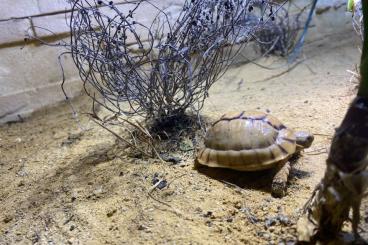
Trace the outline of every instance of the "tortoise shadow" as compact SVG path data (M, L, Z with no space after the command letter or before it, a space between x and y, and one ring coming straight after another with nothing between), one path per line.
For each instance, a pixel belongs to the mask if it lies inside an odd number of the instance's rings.
M298 169L292 166L290 173L289 179L303 179L311 177L312 175L311 173L300 169Z
M309 172L298 168L298 163L299 159L303 156L300 154L294 154L289 160L291 167L289 178L289 180L294 179L303 179L308 178L312 176L312 173Z
M271 169L267 170L255 171L250 172L242 171L238 171L230 169L222 168L217 168L209 167L195 163L194 165L194 169L210 178L217 180L221 182L226 182L237 186L243 189L252 189L261 191L271 193L271 187L272 181L275 171Z
M271 169L256 171L240 171L224 168L214 168L199 164L195 159L194 168L198 172L218 181L230 183L239 187L243 189L252 189L270 193L272 192L271 187L273 178L276 173L275 169ZM292 179L300 179L309 178L312 173L296 168L296 164L301 156L300 154L294 154L289 160L291 167L288 183Z

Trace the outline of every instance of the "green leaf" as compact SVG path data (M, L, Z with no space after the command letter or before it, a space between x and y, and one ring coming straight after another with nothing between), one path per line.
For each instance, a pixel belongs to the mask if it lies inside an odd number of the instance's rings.
M347 5L347 10L350 12L354 12L355 6L354 0L348 0Z

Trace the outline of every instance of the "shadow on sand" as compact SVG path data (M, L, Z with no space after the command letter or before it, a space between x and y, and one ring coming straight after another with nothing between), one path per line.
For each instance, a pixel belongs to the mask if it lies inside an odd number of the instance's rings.
M198 172L218 181L230 183L235 185L243 189L253 189L261 191L271 193L271 185L273 177L275 173L274 169L258 171L251 172L239 171L223 168L213 168L205 166L199 164L195 164L195 168Z
M271 193L271 186L273 178L277 171L274 168L272 169L257 171L248 172L244 171L238 171L230 169L222 168L217 168L209 167L196 163L194 165L194 169L198 171L198 172L218 181L229 183L237 186L243 189L252 189L261 191ZM310 177L310 173L299 169L295 168L295 165L299 157L300 156L295 156L289 160L291 164L291 169L290 173L289 180L294 178L301 179Z

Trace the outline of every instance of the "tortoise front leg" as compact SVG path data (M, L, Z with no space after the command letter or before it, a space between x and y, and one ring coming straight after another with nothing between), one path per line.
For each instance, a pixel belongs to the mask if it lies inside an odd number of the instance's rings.
M272 195L275 197L281 197L285 196L286 192L286 186L288 178L290 171L291 166L289 161L285 162L287 163L280 163L278 168L277 169L272 182Z

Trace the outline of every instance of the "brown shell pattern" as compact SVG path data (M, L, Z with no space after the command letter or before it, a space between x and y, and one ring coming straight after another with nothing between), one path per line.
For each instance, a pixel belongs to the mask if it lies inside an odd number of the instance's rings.
M226 114L216 121L208 131L205 140L205 147L198 152L197 161L201 164L213 167L218 167L227 168L244 171L252 171L272 168L278 162L286 159L295 152L296 146L296 139L293 131L285 127L279 120L272 116L259 112L248 113L242 112L236 113Z

